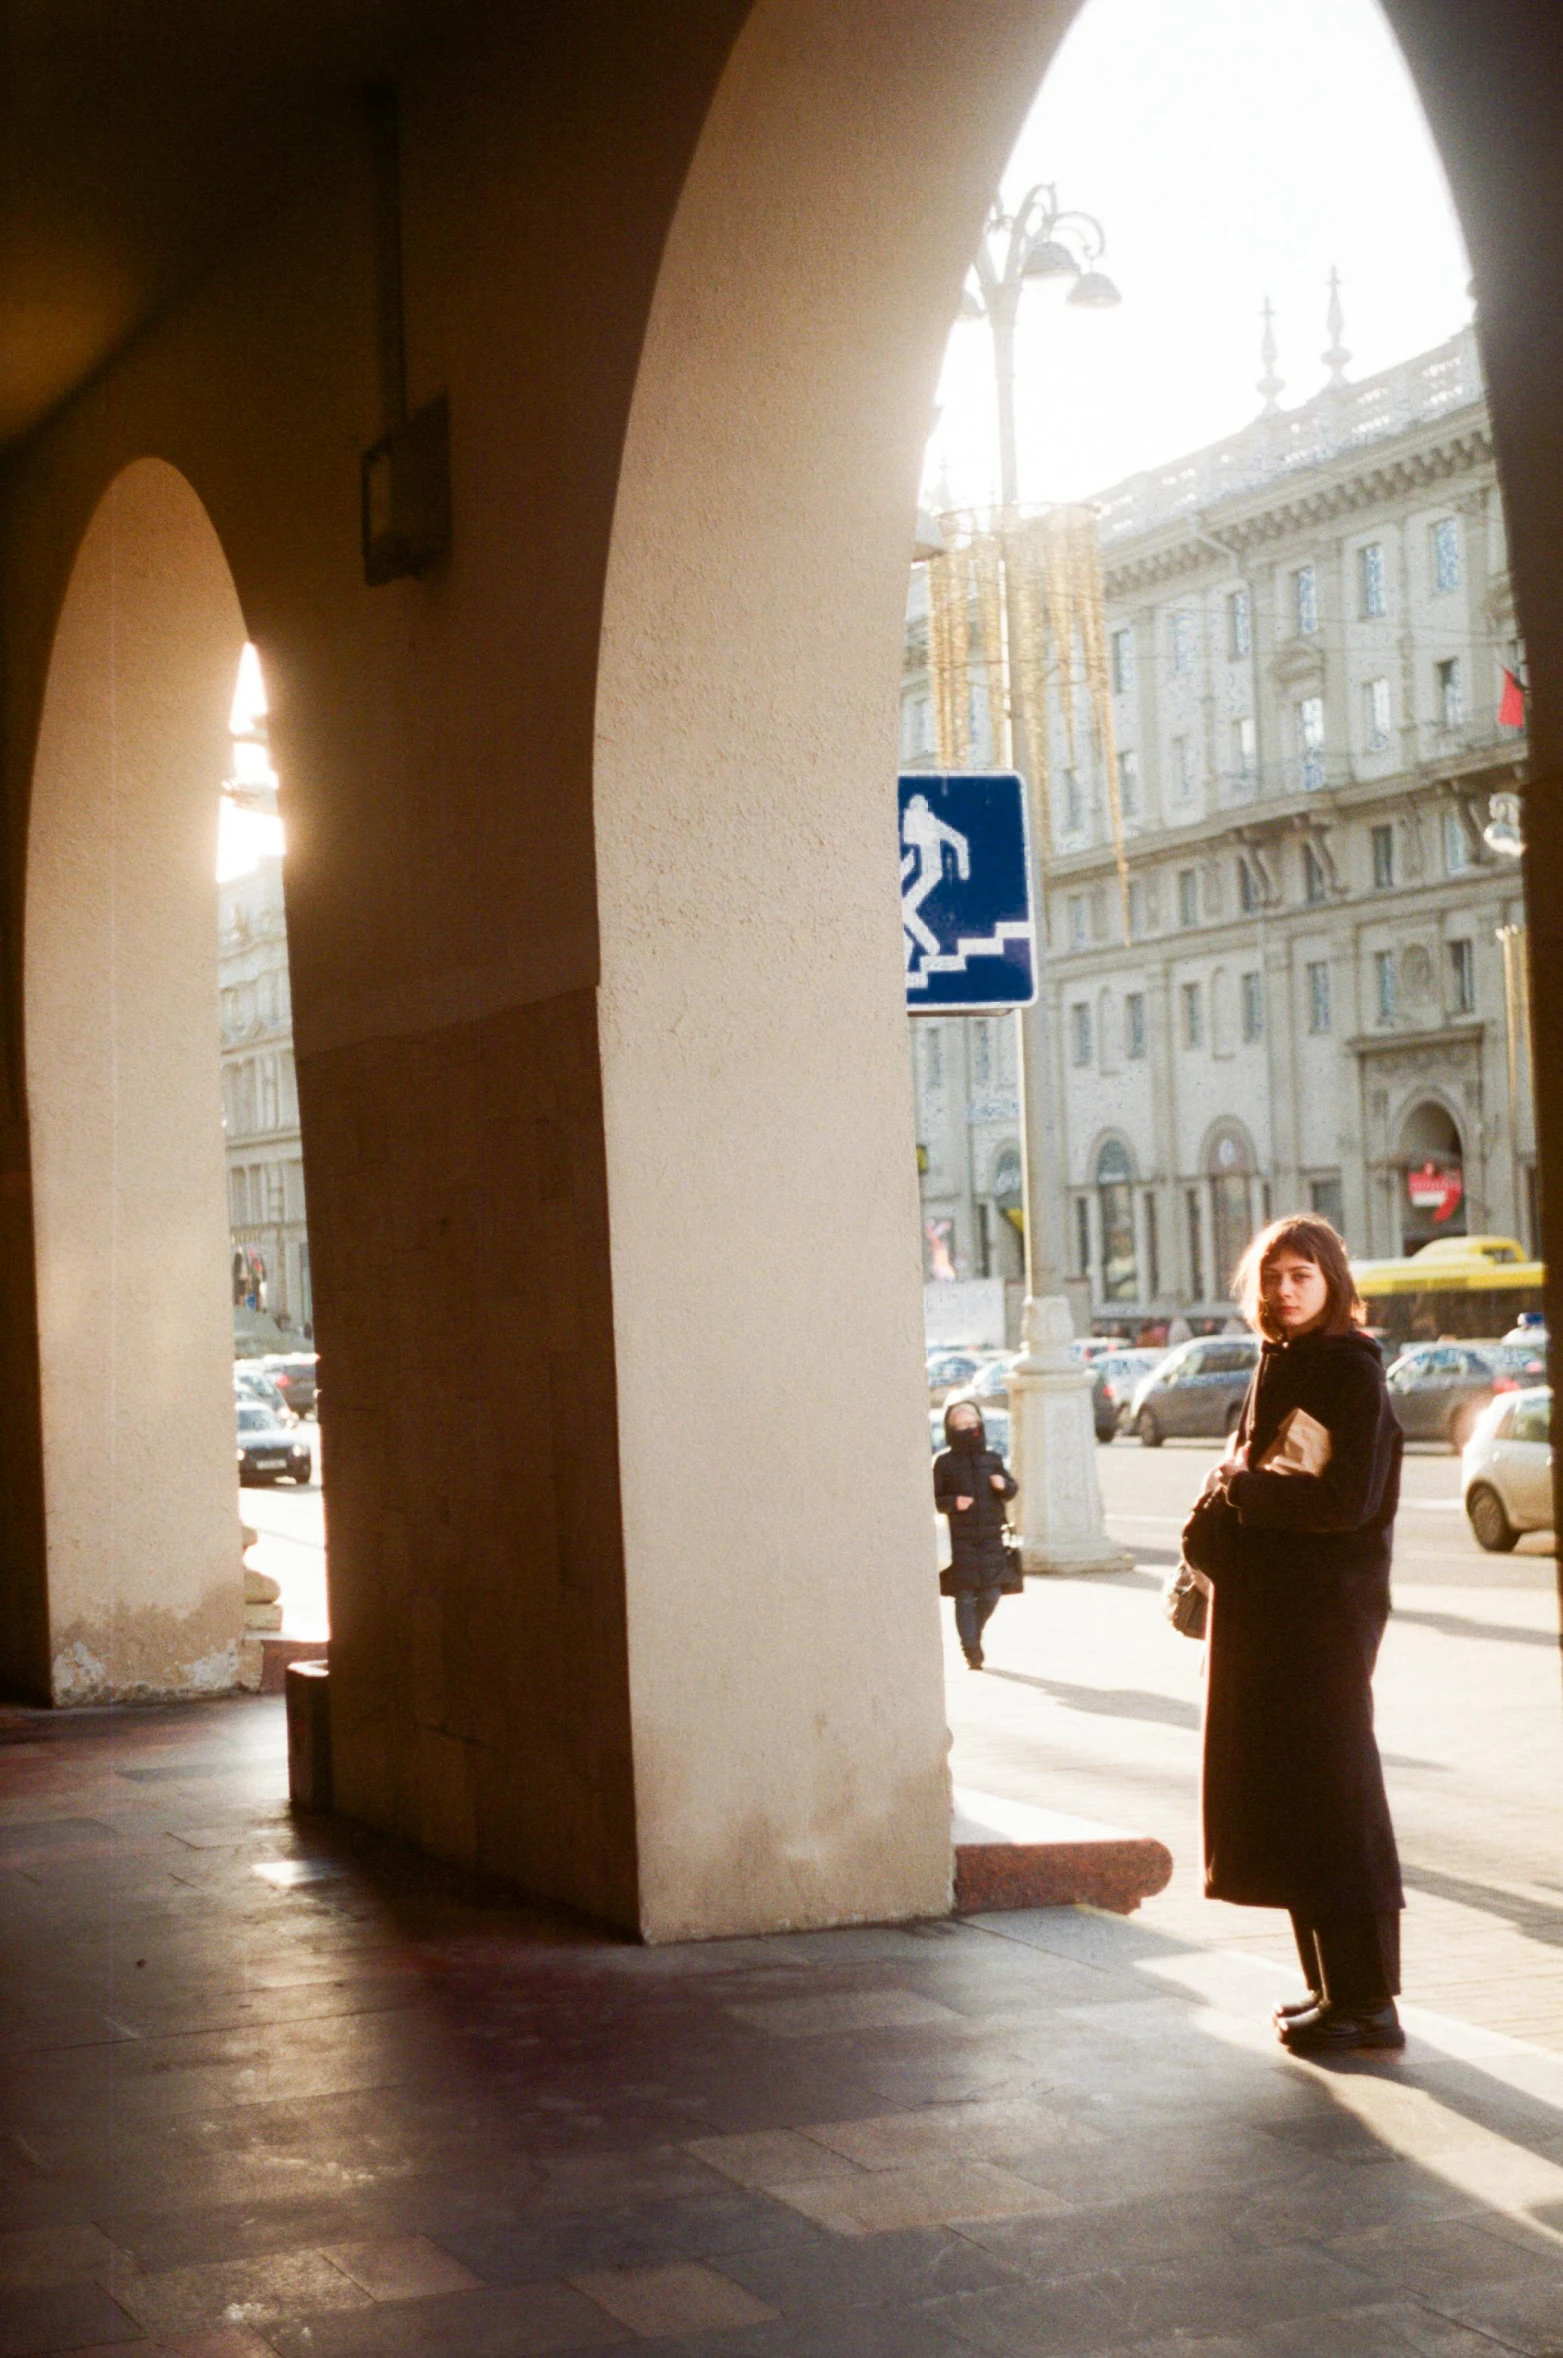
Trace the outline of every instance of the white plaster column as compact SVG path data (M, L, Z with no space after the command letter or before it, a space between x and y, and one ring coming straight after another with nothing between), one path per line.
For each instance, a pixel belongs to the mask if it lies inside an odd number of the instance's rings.
M235 1685L243 1620L231 1372L227 1196L221 1108L215 872L219 792L231 749L226 723L245 630L217 536L189 484L160 460L131 465L106 494L78 555L54 641L35 769L28 854L26 962L27 1093L33 1145L52 1690L60 1704L212 1693Z
M918 474L941 353L982 214L1060 27L1027 1L759 0L738 39L694 158L662 260L619 477L598 686L594 800L602 977L599 1001L641 1926L653 1940L943 1912L952 1887L947 1746L931 1500L894 795L901 659ZM674 1346L699 1383L668 1385Z

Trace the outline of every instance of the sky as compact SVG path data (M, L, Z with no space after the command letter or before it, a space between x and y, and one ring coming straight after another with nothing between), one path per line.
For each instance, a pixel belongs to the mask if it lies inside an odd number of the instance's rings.
M1329 270L1341 271L1349 378L1355 381L1445 340L1470 318L1469 266L1438 157L1400 53L1376 0L1089 0L1055 60L1011 160L1003 191L1012 206L1036 180L1056 181L1060 201L1097 215L1107 235L1105 266L1124 296L1116 311L1071 310L1058 283L1032 285L1023 299L1017 364L1020 489L1023 503L1085 497L1239 429L1258 413L1260 305L1274 302L1286 409L1322 388ZM939 391L943 411L929 453L929 489L945 469L956 504L988 504L997 498L990 336L980 321L955 327Z

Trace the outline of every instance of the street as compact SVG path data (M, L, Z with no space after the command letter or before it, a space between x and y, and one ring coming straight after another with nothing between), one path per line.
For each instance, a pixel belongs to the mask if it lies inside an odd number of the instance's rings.
M1405 1951L1407 1992L1424 2004L1563 2049L1563 1719L1551 1537L1533 1534L1509 1557L1482 1554L1459 1506L1459 1461L1447 1452L1414 1448L1406 1456L1396 1548L1395 1608L1377 1678L1380 1737L1408 1887ZM1023 1597L1004 1600L986 1635L987 1670L973 1675L963 1664L948 1603L943 1607L953 1772L958 1784L1156 1835L1174 1855L1170 1888L1143 1908L1143 1919L1185 1936L1289 1959L1289 1932L1280 1916L1205 1902L1200 1893L1197 1815L1201 1648L1170 1630L1160 1603L1185 1511L1215 1452L1207 1443L1172 1443L1155 1452L1121 1439L1097 1455L1109 1529L1136 1557L1136 1570L1114 1577L1029 1581ZM286 1633L310 1639L328 1634L318 1425L306 1423L317 1457L311 1486L242 1490L240 1512L261 1535L250 1560L282 1582Z
M313 1465L310 1485L242 1486L239 1492L239 1517L259 1535L247 1558L251 1567L281 1583L284 1634L301 1639L320 1640L329 1635L325 1574L325 1536L320 1427L313 1417L303 1420L297 1430L312 1448Z
M1377 1675L1378 1726L1407 1885L1404 1980L1411 2001L1563 2049L1563 1724L1551 1536L1531 1535L1511 1557L1482 1555L1459 1507L1459 1459L1417 1448L1407 1454L1396 1543L1395 1607ZM1198 1736L1203 1648L1170 1630L1159 1593L1176 1556L1181 1520L1215 1453L1212 1444L1175 1443L1151 1452L1123 1438L1097 1452L1109 1529L1136 1557L1136 1570L1113 1578L1029 1580L1023 1597L1003 1601L985 1637L986 1671L967 1671L945 1606L947 1679L956 1783L1156 1835L1174 1854L1174 1879L1141 1919L1188 1937L1290 1960L1290 1931L1281 1915L1206 1902L1199 1891Z

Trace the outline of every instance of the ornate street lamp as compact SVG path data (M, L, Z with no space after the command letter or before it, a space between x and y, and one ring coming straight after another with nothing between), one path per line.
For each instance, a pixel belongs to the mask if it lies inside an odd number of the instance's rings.
M1127 1559L1106 1534L1098 1477L1090 1376L1069 1351L1074 1322L1063 1289L1060 1230L1064 1194L1046 994L1045 849L1033 824L1038 1000L1019 1017L1026 1302L1023 1314L1023 1350L1009 1380L1024 1562L1029 1571L1121 1570ZM1059 206L1055 184L1039 183L1030 189L1011 215L994 199L961 306L962 318L987 320L993 340L1000 460L1001 530L1006 539L1020 523L1015 415L1015 332L1026 285L1069 280L1068 302L1096 310L1118 304L1119 291L1100 266L1107 241L1095 216ZM1003 665L1010 757L1029 785L1032 764L1013 669L1013 651L1020 643L1013 566L1005 564L1006 644Z

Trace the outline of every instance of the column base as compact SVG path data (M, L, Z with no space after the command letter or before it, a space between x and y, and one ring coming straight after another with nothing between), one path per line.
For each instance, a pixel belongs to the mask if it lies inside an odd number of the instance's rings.
M1068 1304L1062 1297L1027 1300L1024 1313L1025 1350L1010 1375L1013 1468L1020 1486L1017 1513L1024 1569L1029 1573L1070 1575L1117 1573L1132 1568L1133 1558L1106 1533L1097 1472L1091 1378L1069 1350L1072 1328Z

